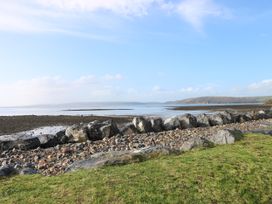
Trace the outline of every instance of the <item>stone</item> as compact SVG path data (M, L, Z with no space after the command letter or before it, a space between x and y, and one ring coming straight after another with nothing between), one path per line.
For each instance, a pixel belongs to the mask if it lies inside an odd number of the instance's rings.
M69 139L65 134L65 131L62 131L60 132L55 135L42 135L38 136L38 138L41 144L40 146L43 148L47 148L54 147L60 144L63 144L68 143Z
M226 129L225 130L221 130L214 134L215 135L210 136L207 138L208 140L216 145L232 144L236 141L238 141L242 139L243 138L243 134L240 130L236 130Z
M19 173L21 175L31 175L38 174L38 171L36 169L30 168L24 168L20 170Z
M18 172L14 167L9 165L4 165L6 166L2 166L0 169L0 178L2 177L6 177L18 174Z
M209 127L210 125L210 123L208 115L204 114L201 114L196 116L197 123L197 127Z
M223 119L224 123L224 124L228 124L236 122L235 121L234 117L232 113L228 111L224 111L220 112L220 113Z
M40 146L40 142L38 138L31 138L23 140L5 141L0 141L0 151L4 151L14 149L29 150L38 148Z
M141 133L147 133L152 131L150 120L149 122L146 118L142 117L135 117L132 122L137 130Z
M88 139L88 128L86 126L82 125L74 125L69 127L68 127L65 132L65 135L69 138L69 142L86 142Z
M120 131L122 135L130 135L137 134L138 132L138 131L135 127L133 123L130 123L126 124L123 128L122 127Z
M93 155L88 159L80 161L75 162L66 169L66 172L74 171L80 169L89 169L103 167L103 166L122 165L131 163L140 162L153 158L164 155L175 154L177 154L181 151L177 150L173 150L169 148L160 146L157 146L153 147L146 147L139 150L129 151L113 151L107 152L97 153Z
M265 111L263 110L259 110L261 111L257 111L253 113L253 118L254 120L267 119L269 118Z
M196 148L205 147L209 147L213 146L212 143L205 139L200 137L193 137L184 142L180 148L181 151L184 152L189 151Z
M223 116L221 114L217 113L218 114L213 114L209 116L210 125L213 126L222 125L226 124L225 123Z
M116 124L116 123L111 120L106 121L102 122L96 120L88 124L88 130L89 140L93 141L105 139L103 138L109 138L115 135L119 134L120 131L119 130Z
M151 127L154 132L159 132L163 131L163 122L161 118L151 118L150 123L151 121Z
M186 114L180 117L179 118L181 126L181 128L185 129L190 128L197 127L197 121L196 117L190 114Z
M163 124L165 130L169 131L170 130L174 130L178 128L182 128L181 127L180 121L178 117L173 117L166 119Z

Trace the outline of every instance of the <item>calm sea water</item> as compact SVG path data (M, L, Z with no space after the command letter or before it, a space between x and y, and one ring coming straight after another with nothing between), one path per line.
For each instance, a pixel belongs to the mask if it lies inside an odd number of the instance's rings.
M189 113L194 114L200 113L200 111L180 111L168 110L169 106L174 106L178 104L153 103L74 103L72 104L46 105L35 106L19 107L0 107L0 116L23 115L89 115L112 116L137 115L161 116L164 117L176 115L180 115L185 113ZM106 108L108 110L102 110Z

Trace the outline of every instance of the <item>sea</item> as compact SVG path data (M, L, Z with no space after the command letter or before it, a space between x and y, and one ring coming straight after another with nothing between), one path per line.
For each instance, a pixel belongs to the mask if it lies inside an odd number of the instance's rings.
M170 103L148 103L126 102L103 102L97 103L72 103L66 104L44 105L27 106L9 107L0 107L0 116L8 116L31 115L79 115L88 116L92 115L101 116L135 116L139 115L150 116L155 116L166 117L185 114L185 113L198 114L204 111L183 111L171 110L171 107L182 106L181 104Z

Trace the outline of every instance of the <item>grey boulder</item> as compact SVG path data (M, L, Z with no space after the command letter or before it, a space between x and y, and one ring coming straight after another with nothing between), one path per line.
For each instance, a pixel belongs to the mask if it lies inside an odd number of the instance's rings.
M180 152L177 150L173 150L169 148L160 146L157 146L153 147L147 147L139 150L129 151L115 151L98 153L93 155L88 159L80 161L75 162L66 169L67 172L72 171L74 171L80 169L89 169L103 167L103 166L122 165L131 163L140 162L153 158L164 155L174 154L178 154Z
M181 124L179 118L177 117L172 117L167 119L166 119L163 124L164 128L164 129L169 131L170 130L174 130L178 128L181 128Z
M197 123L197 127L209 127L210 125L210 121L208 115L204 114L201 114L196 116Z
M127 124L123 127L120 129L120 133L123 135L130 135L137 134L138 132L138 131L135 127L133 123L129 123Z
M66 129L65 134L69 139L69 142L77 142L81 143L82 142L86 142L88 139L88 130L87 126L83 125L79 124L81 125L75 125L71 126Z
M163 131L163 122L161 118L153 118L149 121L151 122L151 127L154 132L159 132Z
M196 117L190 114L186 114L180 117L179 118L181 126L181 128L186 129L186 128L190 128L197 127L197 121Z
M216 145L232 144L236 141L238 141L242 139L243 137L243 133L239 130L234 129L234 130L227 129L225 130L221 130L209 137L208 136L208 140Z
M141 133L147 133L152 131L150 120L149 122L146 118L142 117L135 117L132 122L137 130Z

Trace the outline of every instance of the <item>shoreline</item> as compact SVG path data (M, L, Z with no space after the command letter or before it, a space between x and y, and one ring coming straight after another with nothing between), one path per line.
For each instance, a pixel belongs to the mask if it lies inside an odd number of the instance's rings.
M112 120L118 124L129 122L132 120L133 116L80 116L58 115L60 116L46 115L41 116L33 115L24 115L20 116L0 116L0 135L12 134L15 133L29 130L45 126L55 126L59 125L68 126L75 124L84 123L88 123L95 120L101 120L103 121L108 120Z

